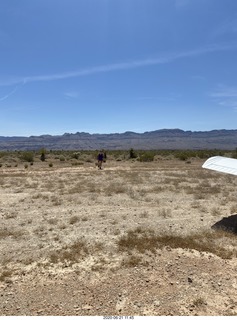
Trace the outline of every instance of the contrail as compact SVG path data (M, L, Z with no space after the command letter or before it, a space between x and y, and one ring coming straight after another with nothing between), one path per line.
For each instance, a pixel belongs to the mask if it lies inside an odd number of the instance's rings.
M42 82L60 80L72 78L77 77L87 76L95 74L111 72L116 71L120 71L145 67L149 66L165 64L184 58L188 58L195 57L206 54L214 52L233 50L237 50L237 43L223 43L221 44L214 44L207 46L198 48L191 50L181 52L167 53L155 58L151 58L111 64L91 67L84 69L68 72L51 74L47 75L29 76L18 78L13 79L6 81L0 81L0 86L7 85L25 84L33 82ZM6 99L10 96L15 93L18 88L17 86L14 90L4 97L0 98L0 102Z
M19 86L18 84L13 90L6 95L0 98L0 101L4 101L5 100L11 96L18 90Z
M222 44L220 45L210 45L202 48L198 48L193 50L173 53L161 55L160 57L140 60L136 60L105 65L98 66L80 70L70 72L51 74L53 75L48 75L30 76L23 79L24 83L32 82L45 81L50 81L66 79L75 77L86 76L100 73L104 73L108 72L133 69L140 68L148 66L156 65L169 63L179 59L198 56L208 53L219 51L224 51L237 48L236 44L232 45L228 44Z

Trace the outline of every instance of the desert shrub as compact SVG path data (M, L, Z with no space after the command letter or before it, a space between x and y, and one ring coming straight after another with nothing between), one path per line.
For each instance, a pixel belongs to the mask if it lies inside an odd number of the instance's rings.
M23 161L32 162L34 161L34 153L30 151L27 151L23 152L21 157Z
M115 182L111 182L104 190L104 194L109 196L113 194L120 194L128 192L126 191L128 190L126 185L120 184ZM97 191L98 193L98 190L95 190L95 192Z
M122 261L121 265L126 268L133 268L141 264L142 262L142 257L137 255L133 255L135 254L131 255L130 255L124 259Z
M175 157L180 160L185 161L189 158L189 156L187 152L184 151L182 152L177 153Z
M220 150L190 150L186 149L188 150L178 150L174 151L174 154L176 158L184 161L188 160L190 158L195 158L206 159L213 156L220 155L218 156L223 156L224 154L224 152Z
M73 224L77 223L80 219L78 216L74 216L70 218L69 223L73 225Z
M206 302L204 298L200 297L198 297L194 299L193 304L195 307L199 307L203 305L205 305Z
M157 240L153 230L149 230L151 229L144 230L139 227L134 230L129 230L126 235L121 236L119 240L118 241L118 250L121 251L131 251L135 249L136 250L141 253L143 253L148 250L154 252L157 246Z
M40 159L43 163L46 159L46 157L45 152L42 152L40 158Z
M72 159L74 159L78 160L80 155L80 152L74 152L72 155Z
M51 225L56 225L58 223L58 219L56 218L51 218L46 221Z
M2 273L1 271L0 278L0 282L4 282L5 281L11 277L13 273L13 271L8 269L5 269Z
M220 214L221 213L219 208L217 207L213 207L211 210L211 214L214 216L219 216Z
M51 161L49 164L49 167L53 167L53 163Z
M25 233L21 230L16 230L5 228L0 228L0 239L4 239L8 237L13 237L11 238L17 239L23 236L24 234Z
M129 151L129 158L132 159L136 158L137 156L133 148L132 147Z
M154 160L155 153L152 151L147 151L141 154L139 159L140 159L141 162L150 162Z
M86 245L84 241L78 240L73 243L73 244L66 246L59 250L50 253L50 261L53 263L64 262L66 261L70 263L75 263L79 261L82 257L89 253L88 247Z
M224 259L228 259L236 255L237 251L234 249L222 247L219 243L220 238L230 238L235 237L231 234L223 231L215 232L206 232L202 234L195 234L184 236L176 235L172 235L163 234L157 235L153 230L149 229L143 229L139 227L134 230L129 230L126 235L121 236L117 243L119 252L130 252L134 250L138 251L140 253L145 253L146 251L150 251L154 253L156 249L161 249L168 246L169 247L175 249L175 248L190 249L196 250L202 252L207 252L212 253ZM236 236L233 241L236 242Z
M80 166L85 164L83 163L85 162L81 161L74 162L76 161L72 162L72 166Z
M159 215L166 219L167 218L168 218L172 216L171 211L171 209L170 208L166 209L168 208L164 208L159 210Z
M236 159L237 157L237 148L231 153L231 157Z

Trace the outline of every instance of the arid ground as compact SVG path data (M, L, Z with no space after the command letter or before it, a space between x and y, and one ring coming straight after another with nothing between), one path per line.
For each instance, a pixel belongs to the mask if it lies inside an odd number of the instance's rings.
M222 231L211 227L223 219L237 214L237 177L205 170L200 167L204 161L196 158L184 161L169 157L157 157L153 162L141 162L134 160L113 159L109 156L102 170L98 170L94 160L74 163L57 159L42 161L35 161L33 165L21 163L8 165L3 161L0 170L0 315L156 315L237 315L237 236L233 233Z

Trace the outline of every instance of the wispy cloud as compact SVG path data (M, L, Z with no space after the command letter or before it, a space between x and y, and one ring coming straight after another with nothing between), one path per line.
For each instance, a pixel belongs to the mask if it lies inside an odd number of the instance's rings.
M87 76L102 73L104 73L134 69L156 65L166 64L175 61L179 59L196 57L202 55L220 51L237 50L237 43L227 44L223 43L221 44L215 44L191 50L182 52L167 53L159 56L155 58L150 58L139 60L134 60L130 61L98 66L67 72L44 75L31 76L19 77L5 79L0 79L0 85L10 85L25 84L33 82L43 82L61 80L77 77Z
M229 99L227 100L219 101L219 105L226 107L231 107L235 109L237 108L237 99Z
M228 20L224 22L218 27L216 27L214 31L213 30L212 35L216 36L220 36L228 34L236 34L237 32L237 19L232 19L234 20Z
M236 97L237 99L237 87L230 87L222 85L220 85L218 89L211 93L210 96L216 98L231 98Z
M221 85L220 84L219 88L211 93L210 96L212 98L220 105L225 107L229 107L234 108L235 111L237 108L237 87L233 87Z
M4 96L2 97L0 97L0 101L3 101L7 99L11 96L19 89L19 85L17 85L14 89Z
M79 96L79 92L75 91L66 91L68 92L64 92L64 96L67 98L73 99L77 99Z
M147 59L130 61L92 67L75 71L62 73L58 73L50 75L42 75L36 76L26 77L22 80L26 83L28 82L45 81L50 81L59 80L76 77L85 76L101 73L105 73L109 72L140 68L155 65L164 64L183 58L193 57L217 51L224 51L233 49L237 49L237 44L227 44L215 45L216 44L188 51L182 52L171 53L160 55L159 57Z

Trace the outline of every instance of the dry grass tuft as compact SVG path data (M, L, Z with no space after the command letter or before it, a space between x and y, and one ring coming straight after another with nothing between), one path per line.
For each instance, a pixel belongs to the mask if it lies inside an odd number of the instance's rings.
M0 275L0 282L3 282L9 279L9 277L10 279L13 273L13 271L8 269L5 269Z
M132 268L137 266L141 264L142 262L142 257L134 254L133 254L131 255L130 255L122 260L121 266L127 268Z
M7 228L0 228L0 239L4 239L8 237L13 237L14 239L18 239L24 235L25 234L24 231L20 230L15 230L11 229L11 230Z
M75 224L81 219L77 216L74 216L69 219L69 223L73 225L74 224Z
M86 256L90 254L95 254L95 253L103 250L103 246L100 242L96 242L94 245L87 245L84 240L77 240L73 243L69 245L66 245L62 248L54 252L51 252L49 256L50 262L53 263L66 262L70 264L76 263L78 262Z
M163 208L159 210L159 216L161 216L166 219L166 218L170 218L172 216L171 209L169 208Z
M140 253L144 253L148 251L155 253L156 249L161 249L165 247L169 247L174 249L178 248L196 250L200 252L206 252L214 254L224 259L228 259L231 258L237 254L236 249L232 249L224 247L220 242L220 238L227 238L231 241L237 242L236 236L222 231L214 232L206 232L202 234L196 234L184 236L176 235L156 235L154 231L149 229L143 229L139 227L137 229L128 231L125 235L121 236L117 243L119 252L130 252L134 249ZM226 240L222 242L226 243Z
M49 257L51 263L65 262L66 261L72 263L78 262L81 258L87 254L88 254L89 250L84 241L78 240L71 245L66 246L61 249L54 252L51 252Z
M194 299L193 304L195 307L201 307L201 306L205 305L206 302L204 298L200 297L196 297L198 298Z

